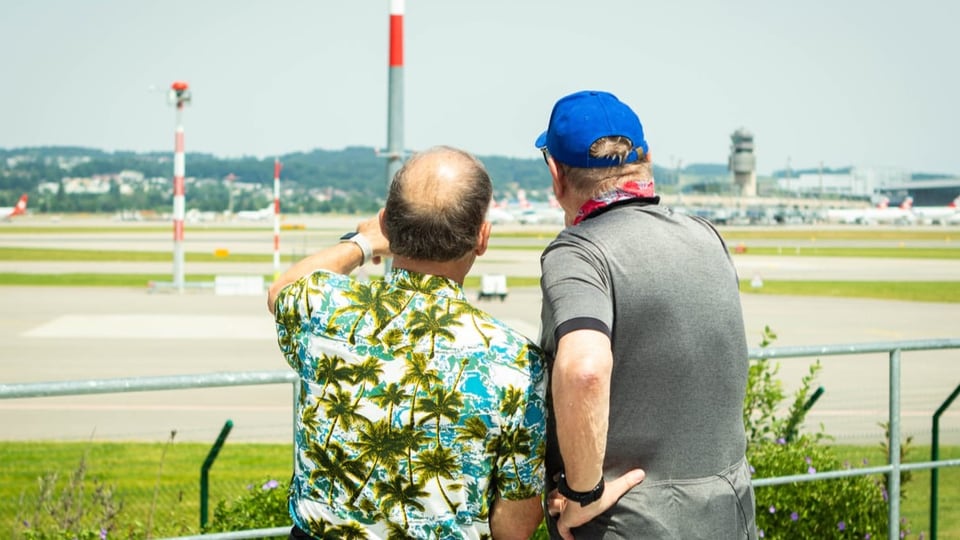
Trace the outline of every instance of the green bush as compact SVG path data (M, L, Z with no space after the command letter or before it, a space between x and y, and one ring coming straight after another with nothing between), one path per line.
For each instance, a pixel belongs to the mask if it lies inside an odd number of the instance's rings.
M214 510L212 522L205 528L204 532L232 531L289 526L291 522L287 504L289 487L286 483L273 479L269 479L260 483L247 486L247 493L230 502L224 501L219 501Z
M761 487L756 489L758 530L763 532L765 538L807 539L834 538L878 539L887 537L887 493L883 483L885 477L854 476L830 480ZM842 466L833 455L830 447L819 443L811 437L801 436L789 442L766 441L752 447L749 457L756 478L762 478L804 474L849 468L849 464Z
M886 476L875 476L853 476L834 479L761 487L756 489L757 526L762 538L810 539L829 538L886 539L888 530ZM780 407L788 398L776 375L780 366L767 359L759 359L750 364L744 410L744 420L748 438L747 456L755 479L808 474L851 467L848 463L841 464L830 447L823 442L830 439L822 430L809 434L800 434L799 430L811 405L811 387L821 367L819 359L812 364L794 395L788 408L782 414ZM763 334L761 348L770 345L778 336L767 326ZM909 533L905 520L901 520L902 538ZM907 449L909 440L900 447L903 455ZM886 449L889 445L885 441L880 444ZM902 476L902 481L908 481L910 476Z

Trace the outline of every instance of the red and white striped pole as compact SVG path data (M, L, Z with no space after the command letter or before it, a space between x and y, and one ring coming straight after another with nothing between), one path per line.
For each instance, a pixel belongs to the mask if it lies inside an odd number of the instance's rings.
M401 167L404 155L403 133L404 129L403 116L403 32L404 0L390 0L389 40L388 89L388 121L387 162L387 183L388 189L396 173ZM390 274L392 262L389 258L384 258L384 275Z
M182 114L184 106L191 98L188 84L183 81L175 81L171 86L171 98L175 100L176 110L176 121L173 190L173 224L174 248L173 286L181 293L184 289L184 250L183 246L184 232L185 202L185 168L184 131L182 123Z
M279 243L280 239L279 235L280 231L280 190L279 186L280 178L280 173L282 166L279 160L275 158L274 169L274 245L273 247L274 279L279 278L280 268L280 258Z

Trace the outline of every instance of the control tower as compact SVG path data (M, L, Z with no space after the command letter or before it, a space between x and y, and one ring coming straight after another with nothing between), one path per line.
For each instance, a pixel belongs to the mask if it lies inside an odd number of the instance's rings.
M731 135L731 151L727 168L734 173L734 181L738 187L741 196L752 197L757 195L756 182L756 158L754 152L754 141L753 134L741 127Z

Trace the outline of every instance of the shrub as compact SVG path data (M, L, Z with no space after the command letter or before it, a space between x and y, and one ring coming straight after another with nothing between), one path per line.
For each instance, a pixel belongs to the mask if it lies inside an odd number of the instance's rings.
M269 479L255 485L248 485L246 493L232 501L219 501L214 510L212 522L205 528L203 532L232 531L289 526L291 522L287 503L289 486L285 483L274 479Z
M886 476L853 476L834 479L761 487L756 489L757 527L764 538L812 539L817 538L844 538L871 539L886 538L888 530ZM800 434L799 430L810 406L811 386L821 367L819 360L814 362L802 380L788 408L781 414L780 406L788 398L776 376L780 366L765 359L759 359L750 364L744 410L744 420L748 438L747 454L755 479L806 474L850 468L850 464L841 464L825 441L830 439L821 426L819 431L809 434ZM766 347L776 339L776 334L766 326L760 346ZM906 521L902 519L901 527L907 534ZM901 448L902 455L906 450L909 440ZM880 444L886 449L889 445L885 442ZM902 476L903 481L909 480L909 476Z

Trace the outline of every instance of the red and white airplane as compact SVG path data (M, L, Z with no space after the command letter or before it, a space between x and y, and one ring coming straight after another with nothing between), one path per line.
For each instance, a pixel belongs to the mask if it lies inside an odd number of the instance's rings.
M960 196L947 205L941 206L912 206L912 210L917 219L922 223L937 224L945 224L954 222L960 219Z
M27 206L28 196L27 194L23 194L15 206L11 207L4 207L0 208L0 219L7 220L15 216L25 214Z
M866 224L866 225L887 223L898 224L910 224L915 223L917 218L913 212L912 207L913 198L908 196L898 207L889 207L889 199L883 197L875 207L852 209L848 208L828 210L826 216L827 221L848 224Z

